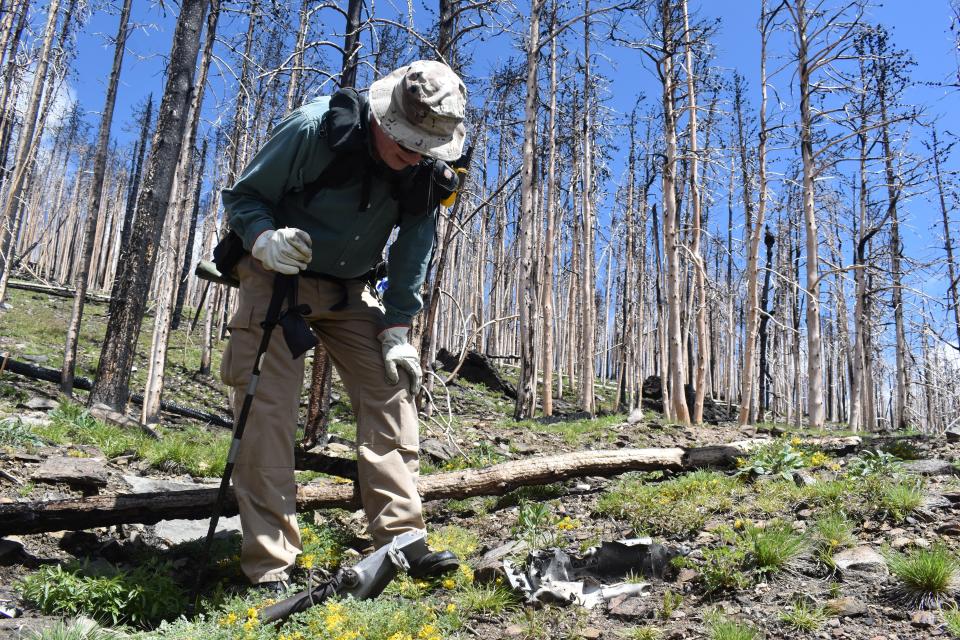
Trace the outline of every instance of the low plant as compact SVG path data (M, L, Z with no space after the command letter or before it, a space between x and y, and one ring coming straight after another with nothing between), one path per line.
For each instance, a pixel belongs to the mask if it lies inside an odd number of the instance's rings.
M909 604L923 608L936 608L955 594L960 586L960 562L956 556L944 546L937 545L929 549L916 549L906 553L892 552L885 555L890 571L899 581L895 589L896 594Z
M735 506L734 494L742 488L738 479L717 472L697 471L658 483L650 482L642 475L631 475L620 480L599 499L597 512L629 521L637 535L688 535L701 529L709 518L717 513L731 510Z
M897 457L880 449L870 451L864 451L852 460L847 466L846 473L851 476L860 477L875 475L891 476L898 474L901 470L901 465Z
M441 615L424 603L382 598L368 600L332 599L295 616L281 628L277 638L287 640L342 640L346 638L369 640L384 640L406 638L421 640L441 640L452 621L452 616Z
M630 640L660 640L663 636L663 631L656 627L652 626L645 626L641 627L636 627L620 633L620 637Z
M816 518L813 525L818 544L822 550L831 552L835 550L851 547L857 543L853 524L842 511L831 511Z
M723 546L703 550L703 559L697 567L701 581L707 593L711 594L723 591L745 589L750 583L750 577L742 570L746 559L746 553L743 548L735 546Z
M129 637L122 632L102 627L89 618L77 618L72 620L58 621L51 626L40 630L30 631L24 636L25 640L119 640Z
M19 417L0 420L0 446L16 447L21 448L32 448L41 446L44 444L43 440L26 425L22 421Z
M781 571L802 554L806 548L806 542L803 537L794 531L789 523L775 519L761 528L753 525L747 526L744 530L742 541L753 568L760 574L768 575Z
M663 593L662 606L660 614L663 619L669 619L675 611L679 609L683 602L683 595L679 593L674 593L672 590L668 589Z
M515 536L525 541L531 549L537 549L556 545L558 536L555 527L557 519L548 503L542 502L525 501L520 504L517 522L513 532Z
M518 601L514 593L500 584L487 584L483 585L469 584L457 593L455 600L457 608L462 610L466 614L475 613L498 614L506 610L512 609L517 606Z
M925 492L922 480L909 479L896 482L884 486L878 505L897 522L901 522L924 503Z
M827 618L825 610L821 607L811 605L802 600L798 600L791 607L780 614L780 620L787 626L793 630L811 632L816 631L823 625Z
M755 640L758 636L758 632L755 628L748 624L739 622L717 612L713 612L707 616L706 622L708 637L712 640Z
M183 612L187 597L171 576L170 568L167 564L149 563L129 571L115 570L111 575L89 576L83 574L82 568L77 566L66 568L60 565L47 565L25 578L21 584L21 595L44 613L69 616L86 615L98 621L115 625L123 623L147 628L163 620L175 617Z
M955 604L941 609L941 613L943 617L944 623L949 633L955 637L960 638L960 608Z
M794 471L808 466L808 461L803 451L795 446L791 441L778 441L761 446L748 457L738 459L738 469L737 474L743 476L755 476L778 475L789 481Z
M316 568L331 571L337 569L345 558L351 536L344 528L334 523L323 526L300 522L301 540L303 551L297 560L299 566L309 570Z

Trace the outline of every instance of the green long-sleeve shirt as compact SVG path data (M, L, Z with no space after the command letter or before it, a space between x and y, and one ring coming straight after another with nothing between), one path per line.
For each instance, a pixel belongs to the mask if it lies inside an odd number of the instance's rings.
M423 306L420 292L426 273L434 240L436 211L422 215L401 215L398 203L392 196L392 184L375 171L370 175L369 209L359 212L363 176L355 176L342 185L323 188L307 203L302 189L320 175L336 157L327 142L321 121L329 106L329 98L319 98L295 110L276 127L271 137L250 162L232 188L223 191L222 196L230 227L239 234L247 251L263 231L285 227L300 228L312 238L312 259L307 269L342 278L359 278L378 263L394 227L399 227L398 235L390 247L388 259L389 284L383 299L387 325L407 325ZM360 117L368 118L368 110L363 108Z

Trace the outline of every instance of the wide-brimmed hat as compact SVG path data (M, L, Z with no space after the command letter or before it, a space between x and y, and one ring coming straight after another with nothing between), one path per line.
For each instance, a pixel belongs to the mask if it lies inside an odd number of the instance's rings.
M420 60L398 69L372 84L369 90L369 101L372 113L383 130L405 148L432 157L448 161L460 158L465 138L464 118L466 105L466 89L464 84L448 65L436 61Z

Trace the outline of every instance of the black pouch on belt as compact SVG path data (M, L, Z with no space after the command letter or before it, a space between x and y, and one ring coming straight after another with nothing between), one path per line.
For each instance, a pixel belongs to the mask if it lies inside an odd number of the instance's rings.
M213 250L213 261L219 273L229 277L232 273L234 268L246 253L242 240L233 230L229 230L227 234L220 240Z

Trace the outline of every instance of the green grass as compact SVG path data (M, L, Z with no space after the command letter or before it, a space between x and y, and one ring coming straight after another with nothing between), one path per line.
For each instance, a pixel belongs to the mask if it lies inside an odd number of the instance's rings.
M618 481L600 498L597 508L599 513L628 521L638 535L688 535L702 528L709 517L715 514L731 510L735 504L734 496L740 487L738 480L717 472L697 471L667 481L656 483L649 482L642 474L629 474Z
M0 420L0 446L19 448L32 449L43 445L43 440L27 426L25 425L19 417Z
M566 444L573 446L589 443L613 442L616 438L617 432L610 427L626 422L627 416L623 414L613 414L598 417L548 423L541 422L536 420L512 421L502 421L500 426L518 429L525 429L532 433L543 434L559 435Z
M821 607L808 604L802 600L798 600L790 608L780 613L780 620L788 627L796 631L815 632L823 625L827 618L825 610Z
M938 545L928 549L916 549L907 553L889 552L886 557L890 572L899 580L895 591L902 599L911 605L926 608L937 608L945 601L951 598L957 591L960 578L960 562L954 554L946 548Z
M85 615L100 622L112 624L129 624L142 627L149 627L165 619L174 618L182 612L186 604L186 595L173 579L169 566L155 563L148 563L127 571L117 569L109 575L92 576L84 575L81 567L76 566L68 568L58 565L48 565L27 576L21 583L22 597L46 614L65 616Z
M880 500L879 506L896 522L901 522L923 504L925 495L924 486L922 480L907 479L896 481L884 487Z
M854 525L846 516L844 512L838 510L821 513L814 521L813 525L814 539L817 556L827 567L833 567L832 555L841 549L853 547L857 541L854 531Z
M941 613L946 627L949 633L956 638L960 638L960 608L955 604L941 609Z
M517 596L509 589L499 584L489 584L485 585L469 584L456 595L454 600L456 609L467 615L478 613L497 615L505 611L515 609L519 604Z
M756 640L759 636L758 631L749 624L736 621L718 613L715 613L707 617L706 623L708 636L711 640Z
M761 528L750 526L745 529L743 536L743 543L755 570L762 574L769 575L782 571L806 550L806 542L804 537L794 531L788 522L776 520L767 523L765 527Z
M629 640L660 640L663 636L663 631L656 627L652 626L644 626L642 627L636 627L623 632L620 632L619 637Z
M64 445L94 445L110 458L125 454L133 454L136 458L148 461L153 467L170 472L185 472L195 476L222 476L230 438L229 430L213 431L198 427L188 427L181 429L157 427L162 439L156 441L143 433L100 421L94 418L80 405L67 401L62 401L58 408L50 412L51 423L31 427L32 432L50 443Z

